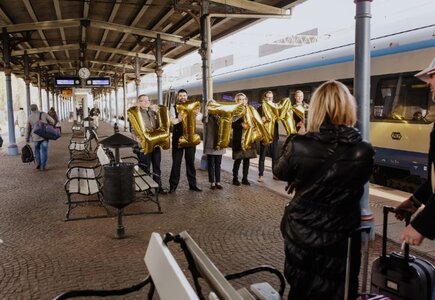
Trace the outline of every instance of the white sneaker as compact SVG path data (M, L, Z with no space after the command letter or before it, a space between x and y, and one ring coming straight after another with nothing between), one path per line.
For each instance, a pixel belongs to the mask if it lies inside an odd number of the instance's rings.
M263 176L259 176L257 181L259 182L263 182Z

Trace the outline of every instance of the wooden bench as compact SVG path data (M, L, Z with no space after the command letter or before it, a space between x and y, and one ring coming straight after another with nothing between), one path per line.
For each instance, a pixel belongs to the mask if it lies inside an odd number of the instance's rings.
M198 279L203 278L208 284L212 292L209 296L209 299L218 300L253 300L257 299L272 300L281 300L285 289L285 279L281 272L269 265L262 265L237 273L224 276L193 239L185 230L178 235L173 238L175 242L180 244L189 265L189 270L191 271L197 293L201 299L204 299ZM243 288L236 290L228 280L239 279L260 272L268 272L274 274L279 279L280 285L279 292L275 291L269 283L265 282L257 283L250 285L250 292L247 288Z
M120 296L135 292L149 284L148 296L147 299L153 299L155 289L156 290L160 300L196 300L200 299L219 300L239 300L252 299L271 300L282 299L285 287L285 281L283 275L277 270L270 266L262 266L244 271L240 273L224 276L216 267L197 244L193 240L188 233L185 231L175 237L167 233L163 239L158 233L152 233L146 252L144 260L150 274L144 280L130 287L118 289L104 290L75 290L66 292L56 297L55 300L59 300L68 299L76 297L109 296ZM239 278L262 271L267 271L277 275L280 281L280 289L279 293L266 283L251 285L252 293L245 288L237 290L230 284L228 280ZM189 264L189 269L193 278L195 289L192 286L171 253L167 245L170 240L180 244ZM210 287L211 291L207 298L203 295L198 281L198 277L203 277Z
M66 292L53 299L58 300L68 299L78 297L88 297L122 296L139 290L147 285L150 286L147 299L152 299L156 288L160 300L200 300L195 292L164 241L158 233L152 233L146 252L144 260L150 274L142 281L130 287L118 289L106 290L74 290Z
M89 165L92 160L82 159L73 159L67 164L70 166L66 174L67 180L64 185L64 188L67 195L67 204L68 206L65 220L71 220L70 215L73 208L80 205L95 202L99 203L105 207L103 202L102 183L101 184L103 169L103 165L110 163L109 159L101 146L97 146L97 159L95 160L93 165ZM96 195L98 199L92 199L78 200L72 199L73 195L90 196ZM79 219L83 219L81 218L74 218L74 220Z
M135 182L135 188L136 192L141 192L145 193L147 197L146 197L144 201L149 200L153 202L157 205L158 211L160 214L161 210L159 195L159 190L160 186L151 176L140 168L139 163L137 157L131 156L126 157L122 157L122 161L127 162L131 162L135 164L133 173ZM147 193L150 191L151 193Z
M68 146L68 149L70 153L70 158L81 156L89 157L93 150L92 144L93 140L95 144L98 145L98 136L95 130L91 129L87 129L85 132L85 136L81 138L74 137L70 139L70 142Z

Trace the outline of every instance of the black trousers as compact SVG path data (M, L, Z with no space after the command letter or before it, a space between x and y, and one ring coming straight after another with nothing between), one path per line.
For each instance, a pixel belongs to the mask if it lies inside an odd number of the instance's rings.
M244 158L246 159L238 159L234 160L233 168L232 170L233 176L234 178L238 178L238 174L240 166L243 160L242 179L242 180L246 180L248 179L248 175L250 163L250 159L248 158Z
M265 158L268 150L272 161L272 173L277 157L278 143L278 139L274 139L271 144L267 145L260 144L260 149L258 165L259 171L259 176L263 176L264 175L265 163Z
M221 169L222 155L207 155L208 171L209 183L215 183L213 182L219 183L221 179Z
M173 161L170 176L169 182L170 186L170 189L176 189L179 183L180 177L181 165L183 154L185 154L186 174L189 183L189 187L197 187L196 178L196 172L194 164L195 157L196 147L176 148L172 147L172 157Z
M156 181L161 187L161 167L160 169L161 161L161 148L159 147L155 147L152 153L146 154L140 152L137 154L140 164L141 169L145 172L151 174L150 169L152 164L152 176L155 182Z

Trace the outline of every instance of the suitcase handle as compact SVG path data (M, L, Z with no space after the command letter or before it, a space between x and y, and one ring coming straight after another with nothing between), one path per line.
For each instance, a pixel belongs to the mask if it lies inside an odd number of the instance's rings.
M390 206L384 206L383 209L383 226L382 247L382 257L386 259L387 252L386 247L387 249L387 235L388 229L387 231L388 225L388 214L391 212L395 212L395 208ZM409 259L409 244L405 243L404 252L404 258L407 262ZM411 213L406 213L405 216L405 226L409 225L411 217Z

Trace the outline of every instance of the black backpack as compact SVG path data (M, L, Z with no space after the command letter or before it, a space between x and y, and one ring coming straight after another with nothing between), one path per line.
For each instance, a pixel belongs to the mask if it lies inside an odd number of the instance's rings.
M22 148L21 153L21 158L23 163L30 163L34 161L34 156L33 151L30 145L28 144L27 144Z

